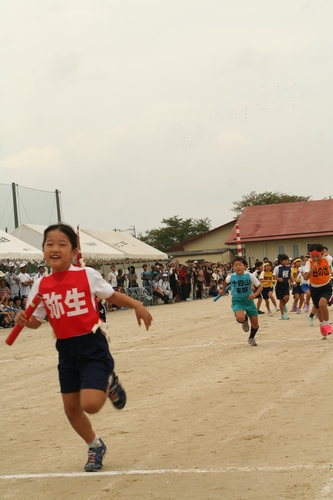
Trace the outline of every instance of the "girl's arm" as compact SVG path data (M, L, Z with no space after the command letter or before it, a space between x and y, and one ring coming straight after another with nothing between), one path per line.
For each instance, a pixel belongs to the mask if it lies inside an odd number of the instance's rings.
M255 298L256 298L260 295L261 291L262 293L263 287L261 283L257 288L256 292L249 295L249 299L252 300Z
M106 299L110 304L115 304L120 307L126 307L133 308L135 311L137 319L139 326L141 326L141 320L143 320L147 330L148 330L151 325L152 321L152 316L148 311L142 304L142 303L124 294L115 291L112 296Z
M223 297L226 287L227 287L227 283L226 280L224 280L222 290L221 289L220 293Z
M36 329L43 323L39 322L33 315L27 322L25 310L21 310L16 314L15 319L15 324L17 324L20 326L27 327L31 329Z
M316 262L314 262L312 267L309 272L304 273L304 278L305 280L309 280L311 276L313 273L313 272L317 266L318 263Z

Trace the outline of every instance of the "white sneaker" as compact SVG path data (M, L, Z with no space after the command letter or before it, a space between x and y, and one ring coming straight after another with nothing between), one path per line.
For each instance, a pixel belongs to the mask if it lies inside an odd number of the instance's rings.
M268 316L272 317L273 315L274 314L270 311L268 311Z

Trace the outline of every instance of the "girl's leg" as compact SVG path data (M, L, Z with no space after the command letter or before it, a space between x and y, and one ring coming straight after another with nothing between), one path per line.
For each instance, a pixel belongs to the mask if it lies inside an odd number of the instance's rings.
M310 290L307 290L306 293L306 297L305 301L308 306L310 303L311 293L310 295Z
M255 340L255 336L258 330L259 326L258 320L258 316L252 316L251 318L250 316L251 328L250 335L248 341L249 344L253 346L257 346L257 344Z
M251 318L250 316L251 327L254 329L258 329L259 325L258 320L258 316L252 316Z
M239 310L238 311L237 310L235 314L236 320L240 323L244 323L246 320L246 315L244 310Z
M301 310L304 302L304 293L301 293L300 296L299 306L299 310Z
M319 302L319 307L317 311L319 321L321 322L325 321L329 321L329 314L327 302L326 298L322 297Z
M292 309L293 312L296 312L298 308L299 294L295 293L294 298Z
M272 292L269 292L269 297L273 304L275 308L277 307L277 303L274 297Z
M62 395L65 413L74 430L88 443L92 442L95 436L91 423L86 413L95 413L99 411L103 405L107 397L107 393L100 390L90 389L82 389L80 392L63 394Z
M260 295L259 298L257 300L257 309L259 312L261 305L262 301L262 297Z
M62 394L64 409L66 415L69 421L73 428L82 439L87 443L92 442L95 436L90 420L84 412L81 406L80 401L80 393L78 392L76 393Z
M270 306L269 299L265 299L265 301L266 307L268 312L270 312Z
M285 314L284 313L284 306L285 304L284 299L279 299L279 304L281 315Z

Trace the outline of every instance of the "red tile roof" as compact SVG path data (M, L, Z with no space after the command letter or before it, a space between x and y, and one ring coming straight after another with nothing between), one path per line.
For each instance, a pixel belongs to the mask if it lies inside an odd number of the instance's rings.
M333 199L327 200L307 201L301 202L254 206L246 207L242 213L238 220L241 241L245 243L266 240L294 239L299 238L319 238L322 236L333 236ZM236 243L236 230L234 226L225 243L228 245Z

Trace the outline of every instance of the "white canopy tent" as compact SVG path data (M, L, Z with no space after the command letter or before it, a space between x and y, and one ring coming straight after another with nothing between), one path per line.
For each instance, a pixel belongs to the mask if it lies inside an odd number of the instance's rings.
M80 229L80 238L81 252L84 260L89 263L96 262L107 262L122 263L125 257L122 251L112 247L88 234ZM16 237L25 242L35 246L38 248L42 248L43 236L46 226L30 224L24 224L14 230L11 234Z
M0 261L8 263L9 261L13 261L17 263L35 261L39 262L43 261L44 256L42 251L27 243L22 241L11 234L5 232L0 229Z
M85 229L80 230L80 232L85 233L110 246L123 252L126 262L141 262L164 261L168 259L168 255L137 239L125 232L119 231L108 231Z

